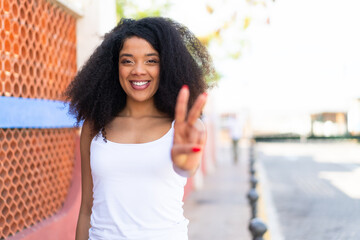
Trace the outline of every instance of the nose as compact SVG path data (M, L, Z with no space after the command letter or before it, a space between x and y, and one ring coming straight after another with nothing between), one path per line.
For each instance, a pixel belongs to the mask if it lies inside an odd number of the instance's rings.
M134 75L141 75L146 73L145 67L144 64L140 63L136 63L138 64L135 64L131 72Z

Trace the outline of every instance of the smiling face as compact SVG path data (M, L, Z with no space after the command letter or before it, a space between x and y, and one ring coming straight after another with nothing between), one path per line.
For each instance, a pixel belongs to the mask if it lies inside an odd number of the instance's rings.
M141 38L133 36L125 40L125 41L119 55L119 78L121 86L127 95L127 102L132 101L138 102L153 101L153 97L159 87L160 63L159 53L155 50L149 42Z

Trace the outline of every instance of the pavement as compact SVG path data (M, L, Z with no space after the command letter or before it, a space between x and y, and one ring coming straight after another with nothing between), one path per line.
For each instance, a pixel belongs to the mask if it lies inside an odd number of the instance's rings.
M231 148L229 144L219 147L217 154L217 163L214 171L203 178L203 187L190 193L185 202L184 207L184 215L190 220L189 229L189 240L250 240L251 236L248 227L250 219L250 207L246 196L250 187L249 180L248 147L241 148L239 161L235 166L231 154Z
M256 148L260 180L263 184L262 190L265 199L271 199L273 204L265 203L266 211L273 210L272 214L267 214L271 236L273 240L283 239L300 240L360 240L360 234L360 144L351 142L312 142L308 143L257 143ZM280 233L275 237L275 232ZM276 229L273 224L277 223Z

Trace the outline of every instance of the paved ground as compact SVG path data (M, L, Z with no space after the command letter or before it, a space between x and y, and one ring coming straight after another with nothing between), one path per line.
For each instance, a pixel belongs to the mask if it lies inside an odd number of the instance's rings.
M284 239L295 240L360 240L360 144L341 142L343 143L261 143L256 146L258 158L267 176L267 186L271 194L277 216L279 220L279 225Z
M248 225L250 217L250 210L246 195L249 189L248 176L247 152L243 149L238 165L234 166L232 162L230 147L222 147L219 151L218 155L220 159L214 172L205 177L203 188L190 194L184 205L185 216L190 220L189 231L189 240L250 240L251 238L248 229Z

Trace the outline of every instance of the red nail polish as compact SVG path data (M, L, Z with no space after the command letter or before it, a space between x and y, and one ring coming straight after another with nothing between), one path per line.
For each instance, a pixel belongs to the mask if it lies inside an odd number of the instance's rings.
M201 148L196 147L192 148L193 153L194 152L197 152L201 151Z
M187 86L186 84L182 86L182 88L189 89L188 84Z

